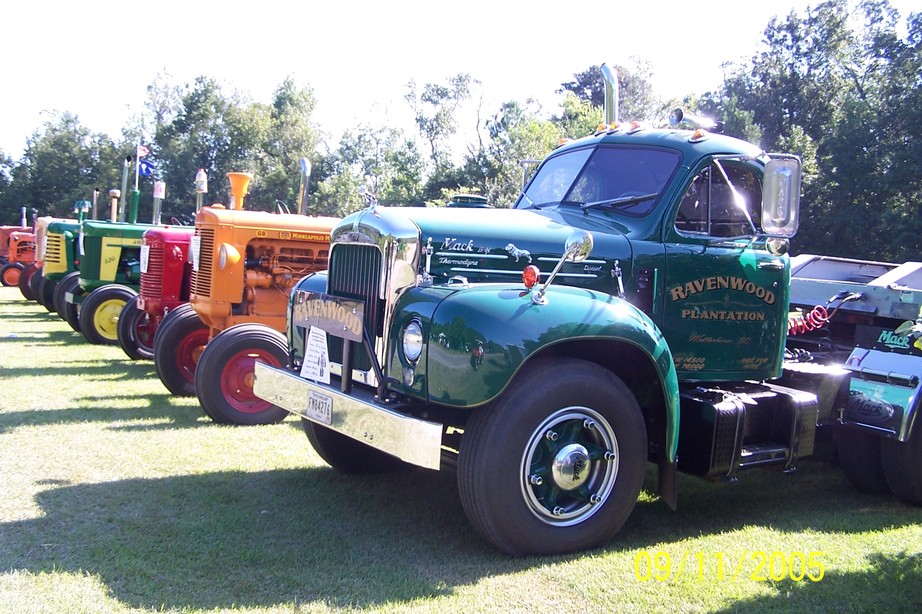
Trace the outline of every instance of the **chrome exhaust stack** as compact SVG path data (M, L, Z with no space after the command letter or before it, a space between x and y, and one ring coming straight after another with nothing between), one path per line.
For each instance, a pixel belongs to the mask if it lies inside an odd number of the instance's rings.
M604 121L607 126L618 121L619 113L620 95L616 69L608 66L604 62L600 67L604 83Z

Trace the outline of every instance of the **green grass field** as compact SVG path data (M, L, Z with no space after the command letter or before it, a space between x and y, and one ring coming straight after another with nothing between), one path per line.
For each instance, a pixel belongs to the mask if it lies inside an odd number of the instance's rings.
M222 427L205 418L195 398L173 398L159 381L151 362L131 362L117 346L93 346L38 304L24 300L16 287L0 290L0 612L325 612L329 611L516 612L903 612L922 610L922 511L889 498L857 494L830 460L810 460L793 476L764 471L745 472L737 484L714 484L682 476L679 482L679 510L673 513L655 497L652 467L641 500L619 536L604 549L570 556L512 559L493 550L472 531L462 511L452 476L412 469L390 475L361 477L339 475L320 461L293 418L275 426Z

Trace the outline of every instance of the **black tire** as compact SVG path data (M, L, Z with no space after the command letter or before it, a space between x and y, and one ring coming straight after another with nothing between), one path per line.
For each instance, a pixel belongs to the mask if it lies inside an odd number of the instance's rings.
M311 445L324 461L339 472L347 474L371 474L388 472L408 467L406 463L395 457L370 447L358 441L306 419L302 417L302 427Z
M59 281L54 289L53 298L53 303L59 316L67 322L75 332L80 332L79 315L79 308L78 304L67 302L66 297L68 293L75 294L80 292L79 283L79 272L73 272L68 274Z
M146 311L139 309L136 299L127 301L119 315L117 325L117 342L129 358L133 360L149 360L153 358L154 351L153 344L155 322Z
M596 364L574 359L543 361L529 367L496 402L473 413L462 438L458 470L458 488L464 510L475 529L488 541L509 555L549 555L600 547L612 539L632 512L644 480L647 455L646 425L636 400L621 379Z
M137 295L135 291L125 286L114 284L109 284L95 289L87 295L81 305L79 316L81 332L89 343L114 345L118 343L117 327L118 317L127 302L134 299Z
M260 425L280 422L288 415L287 411L255 396L252 390L255 364L257 360L276 367L284 367L287 362L287 341L284 335L262 324L248 323L233 326L216 335L201 354L196 368L195 387L197 396L204 412L217 423L243 425Z
M195 394L195 373L200 355L208 343L209 329L202 322L190 304L185 304L171 311L160 323L154 336L154 362L157 373L161 381L170 392L178 396L191 396Z
M842 427L837 430L836 435L837 452L840 463L847 478L857 490L870 494L887 494L889 490L884 472L881 454L881 438L862 431Z
M906 443L891 439L881 440L882 461L887 483L894 494L904 502L917 506L922 506L922 424L917 418L912 432Z
M54 292L57 282L37 273L33 278L32 288L35 295L35 300L45 307L49 313L56 313L53 301Z
M4 286L10 287L11 286L17 285L24 268L24 264L17 262L12 263L7 263L0 268L0 282Z
M20 274L17 284L23 296L26 300L32 301L36 300L36 295L32 283L37 271L40 277L41 273L40 270L35 263L30 263L23 268Z

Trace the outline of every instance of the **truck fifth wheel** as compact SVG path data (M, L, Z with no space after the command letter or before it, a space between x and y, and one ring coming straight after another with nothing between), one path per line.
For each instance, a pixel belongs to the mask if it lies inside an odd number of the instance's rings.
M677 109L673 128L657 129L617 122L608 108L605 123L592 135L562 144L537 167L512 209L434 209L370 207L347 217L332 230L329 271L302 279L291 296L288 332L290 363L285 367L257 364L255 394L301 417L310 443L330 465L344 471L378 471L382 457L433 469L456 466L460 499L471 524L491 544L512 555L565 553L601 546L614 537L634 507L647 461L658 466L660 498L672 508L677 504L677 472L730 482L759 467L790 471L813 452L818 429L843 429L842 415L856 421L862 414L849 411L852 371L841 366L785 360L790 286L789 240L799 225L800 160L696 127ZM916 492L922 476L899 456L917 453L920 428L913 405L899 409L906 428L891 440L891 471L901 472L897 494ZM607 100L613 97L613 82L605 66Z

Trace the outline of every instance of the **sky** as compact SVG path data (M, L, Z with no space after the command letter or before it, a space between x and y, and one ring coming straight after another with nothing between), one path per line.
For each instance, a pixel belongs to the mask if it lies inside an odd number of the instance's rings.
M459 2L328 0L324 1L148 0L143 2L27 0L8 3L0 14L0 47L2 51L0 109L0 151L16 160L21 156L29 137L60 112L71 112L89 129L118 138L127 119L141 113L147 88L160 73L176 84L190 83L199 75L216 78L227 92L236 90L265 103L287 76L312 89L318 102L313 118L335 144L343 131L361 125L409 126L410 110L403 98L407 83L443 82L450 76L465 72L482 83L476 92L488 117L505 101L535 98L550 114L563 98L555 92L576 73L603 62L631 66L637 58L652 64L654 92L664 99L714 90L723 79L724 63L745 61L762 48L764 30L773 16L783 17L817 3L804 0L700 0L682 3L674 0L545 2L509 0L463 0ZM909 11L922 11L922 0L890 0L905 18Z

